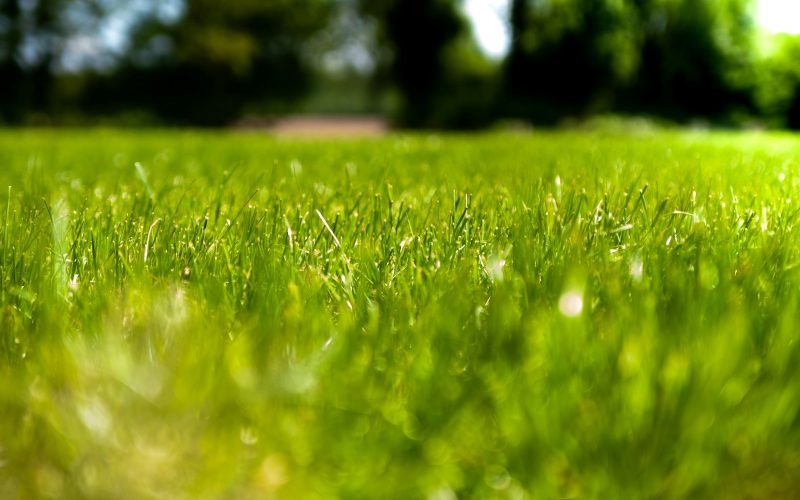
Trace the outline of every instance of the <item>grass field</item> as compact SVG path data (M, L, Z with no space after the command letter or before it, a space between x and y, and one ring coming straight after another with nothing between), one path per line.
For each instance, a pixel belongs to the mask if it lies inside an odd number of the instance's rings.
M346 141L279 140L256 134L207 132L3 131L0 139L0 498L796 498L800 493L800 226L800 139L787 135L677 132L631 135L573 132L463 136L402 136Z

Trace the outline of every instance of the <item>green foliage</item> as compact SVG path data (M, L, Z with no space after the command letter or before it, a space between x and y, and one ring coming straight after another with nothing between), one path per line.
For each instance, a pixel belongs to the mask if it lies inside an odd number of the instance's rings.
M758 51L754 0L512 0L508 23L513 33L510 54L502 61L489 61L477 46L459 0L232 0L223 7L211 0L129 1L119 0L0 0L0 122L19 124L122 123L221 126L246 116L272 116L286 113L385 112L400 127L467 129L484 128L500 118L550 124L609 113L658 116L683 123L698 118L730 126L761 120L770 125L800 128L800 85L794 75L794 50L789 37L767 56ZM118 36L124 41L110 45L110 39ZM111 28L122 30L109 38Z
M750 99L753 83L752 66L754 62L752 46L754 39L754 26L749 8L750 0L668 0L648 4L639 14L646 23L642 31L641 63L637 80L632 90L632 99L645 109L669 116L680 117L696 115L719 117L736 110L752 111Z
M492 70L470 37L467 23L454 0L364 0L359 2L361 13L374 19L378 28L377 39L382 50L377 51L378 59L377 83L396 93L398 100L394 114L398 126L414 128L473 128L486 125L492 117L496 96Z
M765 116L775 121L778 126L789 126L796 129L800 129L800 109L792 114L792 106L800 106L800 66L797 62L800 58L800 36L780 35L766 41L772 46L767 48L768 54L759 61L758 82L756 96L757 102Z
M48 112L56 106L54 89L57 78L54 72L62 66L66 43L70 36L79 31L75 17L67 14L80 14L82 27L88 31L102 14L102 7L89 0L40 0L27 2L22 0L0 0L0 83L0 121L18 122L30 116Z
M530 112L537 118L547 120L566 113L580 113L589 108L608 108L610 94L620 83L628 80L636 70L637 52L633 5L629 2L599 0L563 0L548 2L534 2L527 0L516 0L512 6L513 43L507 65L508 88L516 97L532 99Z
M753 83L752 62L753 25L749 0L570 0L548 1L514 0L511 11L514 38L505 71L511 106L520 115L542 121L554 121L566 115L579 115L612 109L640 112L644 111L679 118L695 115L718 117L734 109L751 110L749 98Z
M796 137L777 135L667 133L635 135L568 133L467 136L400 136L343 142L289 141L250 134L81 131L0 133L0 214L0 498L214 497L253 498L585 497L590 498L795 498L800 457L800 329L799 176L791 167L800 150Z
M313 74L308 52L311 41L328 23L334 4L328 0L305 0L301 2L238 0L228 2L221 9L218 2L203 0L188 0L184 12L176 21L165 22L154 16L141 20L133 36L134 43L118 71L110 78L100 76L87 96L86 108L102 112L112 112L127 108L151 110L171 122L207 125L223 125L240 117L246 109L287 109L309 91Z

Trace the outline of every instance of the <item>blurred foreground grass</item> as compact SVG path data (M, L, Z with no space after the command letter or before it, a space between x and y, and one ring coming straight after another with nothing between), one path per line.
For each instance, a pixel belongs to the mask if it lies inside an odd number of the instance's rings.
M800 140L790 136L683 133L628 135L592 133L462 136L392 136L376 140L327 142L279 140L257 135L194 132L0 131L0 271L0 498L793 498L800 495L800 237Z

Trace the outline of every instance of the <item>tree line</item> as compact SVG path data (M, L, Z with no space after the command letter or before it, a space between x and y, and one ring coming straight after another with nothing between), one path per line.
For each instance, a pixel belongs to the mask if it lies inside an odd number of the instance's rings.
M414 128L480 128L500 119L515 119L545 124L602 113L647 114L682 121L698 118L732 124L754 119L778 127L800 128L800 39L786 35L767 37L756 28L751 0L511 0L507 18L512 44L502 61L487 60L477 46L459 0L229 0L222 4L213 0L0 0L0 121L7 123L90 121L99 117L125 122L140 116L163 123L222 126L246 114L272 115L296 111L306 98L327 83L344 81L343 88L361 85L370 98L368 109L387 111L398 126Z

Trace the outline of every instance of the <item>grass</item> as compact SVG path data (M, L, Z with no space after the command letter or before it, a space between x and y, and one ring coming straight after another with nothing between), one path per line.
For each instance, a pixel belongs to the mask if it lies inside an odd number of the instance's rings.
M592 133L493 134L476 136L390 136L382 139L322 142L274 139L254 134L159 131L20 131L0 131L0 186L4 187L0 290L0 498L791 498L800 494L800 238L800 140L789 135L670 133L635 135Z

